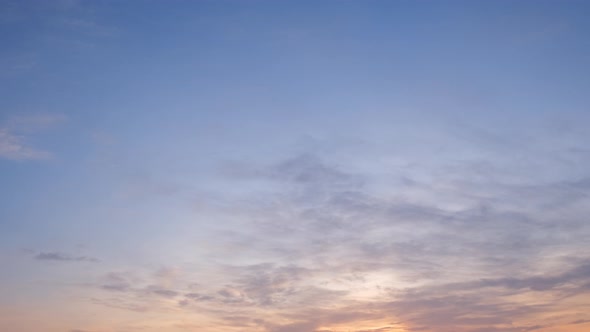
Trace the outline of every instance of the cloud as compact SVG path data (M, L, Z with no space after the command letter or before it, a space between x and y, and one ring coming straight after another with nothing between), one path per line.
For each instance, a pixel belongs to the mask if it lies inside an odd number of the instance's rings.
M527 321L523 318L542 316L546 313L556 314L560 308L567 308L568 297L563 296L573 294L584 297L590 292L585 286L589 271L586 265L572 267L554 275L547 275L516 278L502 278L425 286L390 293L393 301L374 305L380 311L393 313L407 324L439 331L531 331L548 329L555 325L555 320L549 319L545 321L541 318ZM537 298L533 303L527 298ZM560 324L567 324L563 317Z
M97 258L85 256L73 256L66 254L55 252L42 252L33 257L37 260L50 261L63 261L84 262L88 262L97 263L101 261Z
M152 291L155 294L166 297L174 297L178 295L178 293L174 291L165 289L156 289Z
M303 155L231 177L231 181L258 181L271 184L270 191L247 193L247 198L233 200L224 213L228 216L239 216L240 223L219 224L219 232L211 234L211 254L201 268L180 267L155 269L145 272L143 280L135 280L128 274L113 274L99 284L105 295L97 303L134 311L188 311L206 315L229 329L260 331L382 331L393 330L455 332L501 331L505 332L550 331L552 327L582 320L580 316L568 315L566 309L590 291L588 257L577 245L590 230L585 221L588 187L584 177L543 183L515 183L470 177L457 181L453 172L431 184L418 181L392 182L392 188L400 191L393 196L374 189L370 174L360 175L313 155ZM559 319L545 319L547 313L561 315ZM229 252L232 260L223 262Z
M362 184L360 179L351 174L344 172L333 166L329 166L318 157L311 154L304 154L281 162L268 170L268 176L276 179L304 185L309 185L314 187L327 186L346 188Z
M142 313L150 311L150 306L145 303L123 298L92 298L91 302L95 304L101 305L112 308L121 309Z
M265 318L267 331L296 329L304 325L339 332L337 312L351 314L350 323L365 319L390 319L404 325L407 330L458 331L464 332L549 330L557 322L542 319L544 314L570 306L568 298L588 293L587 252L580 252L577 246L590 229L584 221L587 214L588 190L586 177L540 182L517 182L493 167L486 167L487 177L479 176L478 165L467 163L438 176L435 181L392 181L388 196L375 189L372 174L356 174L336 163L327 162L316 156L304 154L264 168L245 165L245 171L229 174L234 181L271 181L274 185L272 194L250 195L247 200L234 202L230 211L248 222L218 235L217 240L253 259L263 256L267 263L226 269L223 280L231 279L216 297L223 295L219 305L263 308L278 316ZM280 273L286 267L275 263L288 261L302 273ZM540 297L534 304L518 298ZM370 323L354 331L376 329ZM565 316L558 324L574 321ZM409 174L399 174L398 178L411 179ZM311 288L322 295L311 296Z
M165 268L161 268L154 273L154 277L157 282L159 286L167 287L174 283L174 282L181 274L181 270L175 267L163 267Z
M526 289L534 291L542 291L551 290L564 285L586 280L590 279L590 264L583 264L585 265L578 266L570 270L557 275L549 276L544 275L525 278L514 278L484 279L470 284L470 287L478 289L485 287L501 287L509 289L519 290Z
M105 290L119 292L124 292L133 291L132 285L138 284L142 282L142 279L135 276L134 274L126 272L110 272L101 278L100 288Z
M213 296L200 294L198 293L189 293L185 294L186 299L187 298L196 301L210 301L215 299Z
M261 306L279 305L288 301L300 297L310 289L304 289L297 284L306 276L310 275L313 271L293 265L277 267L271 264L259 264L248 266L231 268L230 270L237 276L232 287L224 289L219 294L234 298L245 299Z
M289 324L276 326L268 329L269 332L291 332L310 331L314 331L319 327L318 323L314 322L297 322L299 323L295 323Z
M47 159L51 157L50 152L39 150L29 146L25 141L24 137L10 133L7 129L0 129L0 157L11 160L34 160Z
M67 118L62 114L36 114L24 116L15 116L10 118L2 125L0 125L0 158L12 160L40 160L52 158L52 154L48 151L39 149L30 145L29 140L30 137L48 129L52 128L64 122Z

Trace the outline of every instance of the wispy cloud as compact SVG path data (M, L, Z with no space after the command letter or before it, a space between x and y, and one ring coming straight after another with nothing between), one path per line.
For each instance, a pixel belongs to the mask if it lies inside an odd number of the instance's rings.
M51 152L37 148L31 145L30 140L32 137L44 131L54 127L64 122L67 118L62 114L35 114L24 116L15 116L8 119L0 126L0 158L12 160L37 160L48 159L52 157Z
M47 159L51 157L51 152L40 150L30 146L26 141L26 137L21 135L14 134L7 129L0 129L0 157L11 160L34 160Z
M249 227L237 227L218 234L216 240L251 259L259 259L264 263L245 265L227 265L218 271L218 280L195 291L188 291L187 287L175 288L179 307L191 311L213 306L217 311L210 314L237 328L271 331L381 331L405 329L409 331L470 332L493 331L550 331L553 326L584 319L564 312L589 291L586 252L571 251L577 244L553 232L557 220L562 230L574 230L586 234L588 228L583 222L583 206L575 214L572 207L585 200L587 188L584 180L566 180L550 183L511 183L498 174L496 179L470 177L458 182L452 173L438 179L438 183L403 182L400 188L429 194L415 197L407 195L385 196L371 188L372 178L350 172L346 168L313 155L302 155L265 167L245 166L246 172L227 172L233 181L253 181L272 182L276 191L271 194L250 195L248 200L235 201L228 213L240 215ZM460 207L441 204L432 195L463 197ZM544 315L564 311L561 320L543 319ZM250 314L250 320L229 313L238 309Z
M52 261L75 262L88 262L97 263L101 261L97 258L86 256L74 256L62 253L54 252L42 252L33 257L37 260L46 261Z

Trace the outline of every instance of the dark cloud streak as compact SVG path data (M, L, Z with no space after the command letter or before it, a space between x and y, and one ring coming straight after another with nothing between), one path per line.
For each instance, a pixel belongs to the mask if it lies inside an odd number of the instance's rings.
M97 258L86 256L74 256L66 254L55 252L41 252L34 257L36 260L47 261L82 262L88 262L97 263L101 261Z

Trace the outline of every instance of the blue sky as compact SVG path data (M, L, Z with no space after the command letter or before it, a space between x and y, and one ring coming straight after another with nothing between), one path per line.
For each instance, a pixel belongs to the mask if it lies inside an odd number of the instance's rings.
M590 262L589 229L590 137L588 130L590 73L589 4L585 1L205 1L5 1L0 1L0 257L0 329L16 332L238 331L299 332L328 331L578 332L588 328Z

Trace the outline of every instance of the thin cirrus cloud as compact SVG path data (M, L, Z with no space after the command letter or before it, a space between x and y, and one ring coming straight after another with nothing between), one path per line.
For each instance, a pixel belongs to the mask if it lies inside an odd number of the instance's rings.
M75 256L57 252L42 252L34 256L34 259L42 261L50 261L73 262L88 262L97 263L101 261L98 258L86 256Z
M4 121L0 128L0 157L5 159L14 160L40 160L49 159L53 156L51 152L33 146L29 141L36 136L63 123L67 119L65 115L61 114L35 114L23 116L14 116Z
M0 157L11 160L39 160L51 158L51 153L31 147L26 141L25 137L13 133L7 129L0 129Z

